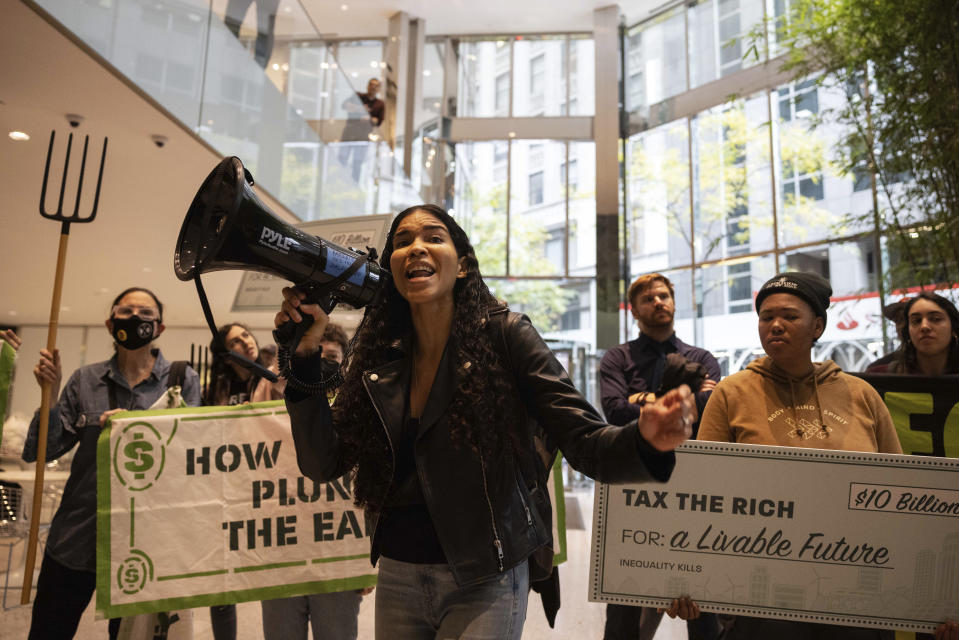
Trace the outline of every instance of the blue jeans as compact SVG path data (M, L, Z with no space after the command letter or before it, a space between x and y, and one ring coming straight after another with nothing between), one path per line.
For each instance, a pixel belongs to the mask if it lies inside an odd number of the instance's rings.
M268 640L307 640L309 624L312 628L314 640L356 640L358 627L357 620L362 595L354 590L340 592L324 593L261 601L264 638Z
M499 575L477 584L458 588L448 565L406 563L380 557L377 581L375 623L377 640L520 640L525 620L529 587L527 562L523 563Z

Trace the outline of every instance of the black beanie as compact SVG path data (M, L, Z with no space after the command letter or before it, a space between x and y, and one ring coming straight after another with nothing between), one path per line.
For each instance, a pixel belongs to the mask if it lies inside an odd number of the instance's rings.
M810 272L788 272L778 274L764 284L756 295L755 308L758 313L765 298L774 293L786 293L794 295L802 299L810 305L816 316L820 317L825 321L827 316L826 311L830 303L830 298L832 291L830 283L820 275Z

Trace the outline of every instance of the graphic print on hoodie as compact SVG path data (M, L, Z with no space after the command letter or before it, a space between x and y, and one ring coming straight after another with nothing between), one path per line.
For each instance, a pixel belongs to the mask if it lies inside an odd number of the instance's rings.
M723 379L715 389L704 411L698 436L699 440L734 442L748 444L784 446L837 450L891 453L902 453L892 420L881 398L871 385L854 376L847 375L831 360L814 364L813 372L802 378L793 378L777 367L768 356L751 362L745 370Z

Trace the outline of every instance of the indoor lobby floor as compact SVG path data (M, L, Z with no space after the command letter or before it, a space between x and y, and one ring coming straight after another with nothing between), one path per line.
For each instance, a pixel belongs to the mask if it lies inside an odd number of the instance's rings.
M567 510L569 526L567 533L568 562L560 567L562 605L557 616L556 627L552 630L546 621L538 595L532 593L523 634L523 640L602 640L605 604L587 602L589 550L593 498L592 489L571 491L567 496ZM0 640L21 640L27 637L30 618L30 607L18 607L1 612L3 622L0 626ZM258 601L238 604L238 640L262 640L261 610ZM94 620L94 610L92 602L84 614L76 639L85 640L107 640L107 622ZM363 599L360 611L358 640L373 640L375 592ZM685 640L687 636L683 622L664 617L654 640ZM208 610L196 610L194 617L194 640L213 640Z

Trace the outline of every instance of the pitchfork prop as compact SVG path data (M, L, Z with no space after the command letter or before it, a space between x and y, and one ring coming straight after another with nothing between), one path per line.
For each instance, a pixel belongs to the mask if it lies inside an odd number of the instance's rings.
M72 215L64 215L63 210L64 196L67 184L73 137L73 133L69 134L56 213L48 213L45 209L49 171L56 133L52 130L47 154L40 198L39 211L43 218L62 222L47 339L47 351L53 354L55 350L63 278L70 223L88 223L93 221L97 212L108 138L104 138L96 187L92 208L88 214L80 215L81 196L84 180L89 137L85 135L76 194L76 199ZM28 542L21 597L21 605L29 604L35 563L39 523L40 519L50 411L50 384L44 381L42 387L34 490Z

